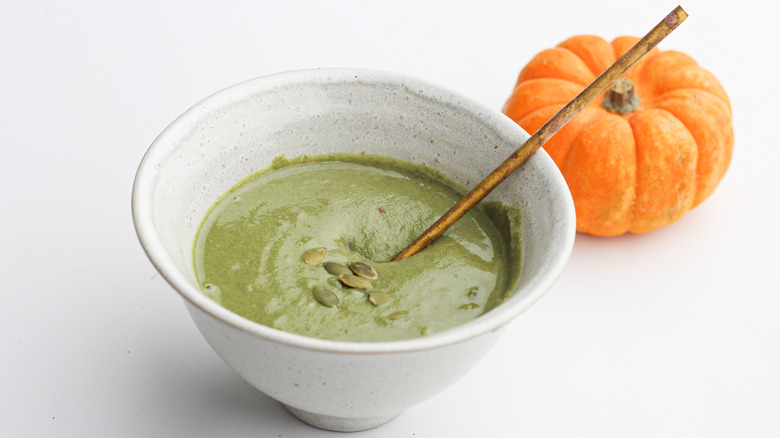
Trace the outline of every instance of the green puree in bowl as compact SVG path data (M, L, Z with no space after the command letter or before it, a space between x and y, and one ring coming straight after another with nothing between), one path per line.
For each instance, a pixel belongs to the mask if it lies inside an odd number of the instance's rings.
M387 157L362 154L331 154L291 159L277 158L271 167L247 178L224 195L206 215L196 238L193 255L196 274L204 293L227 309L266 326L306 336L343 341L387 341L413 338L438 332L475 319L509 296L520 272L520 210L488 202L469 212L432 245L410 258L395 262L389 261L451 207L464 194L464 189L429 167ZM379 278L368 281L372 289L365 290L349 287L322 267L326 261L346 266L351 261L365 262L375 270ZM304 260L304 255L314 248L325 248L324 260ZM315 288L335 302L316 297Z

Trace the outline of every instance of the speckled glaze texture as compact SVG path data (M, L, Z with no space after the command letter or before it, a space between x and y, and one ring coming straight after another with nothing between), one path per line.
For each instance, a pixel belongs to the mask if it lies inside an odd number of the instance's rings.
M522 207L523 271L512 298L474 321L441 333L405 341L377 343L356 343L321 340L287 333L251 322L219 306L200 291L192 268L192 245L201 219L215 201L242 178L268 166L276 155L289 157L337 152L378 153L435 167L468 188L474 186L529 137L507 117L439 86L403 74L346 68L287 72L259 78L230 87L198 103L173 122L153 143L139 167L133 191L133 215L139 239L152 263L182 297L200 332L221 358L249 383L285 405L298 418L317 427L340 431L356 431L375 427L443 390L470 370L495 343L503 326L541 297L557 278L569 256L574 239L575 219L570 193L552 160L541 150L488 197Z

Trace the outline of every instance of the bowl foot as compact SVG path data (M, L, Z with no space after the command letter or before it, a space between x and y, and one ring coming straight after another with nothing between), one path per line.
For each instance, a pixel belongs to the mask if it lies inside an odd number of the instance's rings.
M377 427L388 422L396 417L399 413L387 415L368 417L340 417L318 414L298 409L288 405L283 406L296 417L302 421L312 426L322 429L341 432L354 432L361 431Z

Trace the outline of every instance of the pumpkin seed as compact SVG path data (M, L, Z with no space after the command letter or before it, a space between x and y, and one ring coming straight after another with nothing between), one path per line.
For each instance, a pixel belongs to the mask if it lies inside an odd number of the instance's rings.
M377 307L390 301L391 295L385 292L376 291L374 292L368 292L368 299L370 303Z
M332 308L339 309L340 307L340 301L337 295L333 292L323 287L319 286L315 286L312 291L315 299L324 306Z
M467 297L472 300L477 298L478 294L478 290L479 288L475 286L475 287L470 288L468 292Z
M306 251L303 256L303 261L308 265L316 265L323 261L327 252L326 248L314 248Z
M371 280L378 280L378 275L374 268L367 264L362 262L357 261L353 261L348 263L349 268L355 275Z
M480 307L480 305L476 303L468 303L461 306L460 307L461 310L469 310L476 309Z
M329 273L333 275L352 275L352 271L347 267L341 264L333 262L325 262L322 267Z
M388 317L388 319L393 320L399 320L397 319L405 318L408 314L408 312L404 311L401 311L390 314Z
M349 287L364 290L368 290L373 288L372 283L368 280L364 278L353 275L347 275L339 274L338 278L340 282Z

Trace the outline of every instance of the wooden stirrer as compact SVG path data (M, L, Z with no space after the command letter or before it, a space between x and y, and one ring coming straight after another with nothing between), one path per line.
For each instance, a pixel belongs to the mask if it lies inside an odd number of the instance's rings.
M484 198L511 174L567 123L606 89L640 59L682 23L689 15L678 5L674 10L670 13L657 25L552 117L541 127L519 148L406 248L392 260L395 261L412 256L433 242Z

